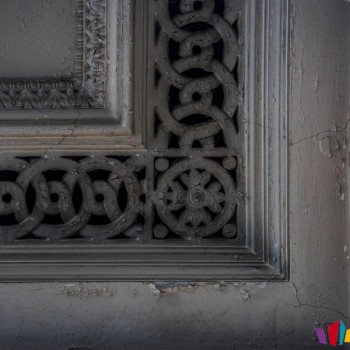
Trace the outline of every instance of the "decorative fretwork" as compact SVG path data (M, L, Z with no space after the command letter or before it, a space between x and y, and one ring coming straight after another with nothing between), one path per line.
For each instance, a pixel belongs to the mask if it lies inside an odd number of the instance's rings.
M288 247L286 237L288 205L287 190L287 97L288 0L76 0L78 5L77 71L73 79L0 83L0 113L2 118L0 147L0 281L62 280L182 280L268 280L288 278ZM59 108L51 111L37 111L41 108Z
M154 79L156 92L155 103L155 121L153 149L163 153L163 157L156 160L157 181L156 186L156 218L154 230L154 236L158 238L170 237L174 235L189 238L221 237L230 238L238 238L237 215L244 215L241 206L243 197L238 188L243 185L240 174L242 147L242 131L240 127L242 112L242 81L240 63L242 52L242 42L239 31L241 14L236 1L208 0L202 1L185 0L181 1L155 1L155 42L156 50ZM185 159L180 157L196 151L196 156ZM167 154L178 154L180 159L168 158ZM210 156L204 157L203 152Z
M18 158L14 159L11 157L6 160L2 159L0 169L0 239L10 242L14 240L29 238L38 238L50 240L65 239L73 237L94 240L101 240L118 237L143 238L143 219L144 205L142 201L145 163L142 157L74 157Z
M8 243L26 239L44 239L50 241L73 239L85 239L96 241L119 238L130 238L144 241L150 238L153 231L155 239L164 239L172 235L185 238L195 238L215 236L226 238L237 238L237 206L241 199L237 186L237 159L231 156L220 158L155 158L155 188L152 192L151 178L146 175L146 157L138 155L133 157L128 156L56 157L3 157L0 167L0 239ZM154 213L145 210L145 205L149 207L154 205ZM146 226L152 231L147 232Z
M241 41L239 37L239 29L240 13L233 6L236 1L210 0L197 1L191 0L182 1L156 1L155 41L157 51L155 65L156 73L155 77L157 94L155 110L156 120L155 141L154 146L158 148L171 148L175 147L188 150L194 146L213 151L218 147L225 147L231 149L240 149L239 130L239 125L242 106L242 92L239 74L240 70Z
M77 48L76 71L75 76L56 79L20 80L14 80L2 81L0 78L0 109L41 109L84 108L104 108L105 92L106 68L106 0L77 0L77 6L76 15L78 24L76 44Z
M156 238L166 238L170 230L177 235L186 238L209 237L215 235L219 235L226 238L237 238L237 223L235 219L237 204L241 199L238 193L234 178L237 162L236 158L228 157L221 159L200 158L175 160L171 166L167 158L160 158L156 160L156 168L160 173L157 183L155 200L158 217L161 223L155 224L154 233Z
M177 238L200 240L205 238L240 239L238 219L244 220L242 161L243 147L240 119L242 115L242 89L240 59L242 52L242 41L239 36L240 14L234 0L176 1L155 1L155 43L156 53L150 60L154 72L156 97L149 100L155 111L155 128L150 150L145 159L141 157L103 157L99 155L92 158L76 157L14 158L1 162L0 183L0 219L2 238L8 241L29 238L53 240L86 239L95 241L118 238L130 238L144 241ZM103 16L105 9L100 0L79 0L78 18L83 16L78 48L82 49L84 42L87 53L78 53L78 62L87 64L87 70L78 71L84 87L89 87L96 93L94 101L102 99L99 93L103 79L103 67L99 65L102 59L104 31ZM55 94L62 94L55 89L49 93L51 103L61 105ZM77 104L78 98L70 91L72 103Z

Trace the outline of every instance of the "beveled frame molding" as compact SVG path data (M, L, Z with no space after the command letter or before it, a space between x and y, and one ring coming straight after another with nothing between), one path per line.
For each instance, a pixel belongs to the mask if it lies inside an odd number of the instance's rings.
M99 150L88 145L79 148L79 156L92 154L102 162L102 156L116 155L121 158L110 166L120 166L123 157L134 166L146 168L143 189L146 195L144 210L145 219L144 230L145 234L141 240L137 232L141 228L135 228L127 233L128 237L139 237L133 240L125 239L114 241L94 241L87 242L63 240L48 243L42 240L35 244L30 240L20 244L0 244L0 280L5 281L65 281L69 280L96 281L120 280L125 281L176 280L186 281L287 280L289 275L287 228L287 145L288 125L287 121L288 67L288 0L251 0L245 1L244 18L245 47L244 60L244 111L240 120L241 127L244 132L244 147L224 148L197 150L162 148L160 141L153 146L153 118L149 118L145 127L148 136L145 145L148 150L106 148ZM157 237L164 235L164 224L155 225L155 214L161 188L165 186L162 181L169 166L178 170L186 170L186 166L201 167L203 163L208 164L208 169L214 172L216 158L231 161L234 156L239 160L238 181L245 186L237 188L243 198L237 200L243 213L238 220L239 240L181 239L170 237L164 240L152 239L153 232L158 225ZM17 166L36 169L65 155L72 156L72 150L65 148L24 150L16 150L16 156L41 156L40 164L24 160ZM138 102L138 111L152 111L155 98L152 93L153 79L144 68L152 66L155 53L151 48L146 56L143 50L142 62L148 62L135 67L139 74L143 91L146 83L151 96ZM138 2L139 19L149 31L141 31L135 36L147 44L154 40L154 28L149 22L154 13L154 3L150 0ZM83 165L74 165L69 179L82 168L87 167L83 158ZM13 151L3 154L1 166L8 157L11 163ZM45 238L45 229L37 233ZM95 164L94 159L85 161Z
M102 108L104 104L105 81L106 43L106 0L99 1L89 0L76 0L77 36L76 41L77 45L76 60L76 71L73 77L39 80L14 80L0 81L0 109L8 109L12 110L19 109L82 108Z
M97 148L143 149L144 140L142 114L139 108L142 97L140 88L134 83L135 66L143 67L142 58L134 55L134 46L128 44L136 39L140 30L134 24L138 18L142 4L131 1L103 0L75 0L77 4L76 16L77 20L77 33L76 74L71 78L49 79L21 79L2 81L0 76L0 149L7 150L21 149L24 145L36 149L47 147L58 149L82 149L87 144L93 145Z

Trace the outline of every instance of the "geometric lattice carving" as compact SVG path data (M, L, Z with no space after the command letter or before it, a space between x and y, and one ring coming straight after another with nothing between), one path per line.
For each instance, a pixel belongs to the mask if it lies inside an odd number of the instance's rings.
M29 233L38 238L53 240L70 238L79 232L80 237L96 240L116 237L122 234L127 237L136 238L142 234L143 226L137 222L138 216L143 214L143 205L141 201L142 189L140 183L142 176L138 175L144 167L144 163L139 158L128 158L124 160L119 160L112 157L91 157L70 158L54 157L49 159L45 158L33 159L11 159L10 164L3 161L0 167L5 170L0 172L0 213L1 237L7 241L26 237Z
M139 220L154 221L154 238L181 237L194 239L214 236L228 239L238 237L237 216L244 214L240 207L242 196L237 187L242 178L238 176L242 150L239 134L240 110L242 103L242 90L239 83L239 62L241 46L238 36L239 12L231 11L228 0L225 4L212 0L201 3L190 1L175 2L171 1L156 2L157 51L155 72L157 97L155 103L155 116L159 118L151 153L163 156L155 158L149 166L154 167L154 179L148 178L148 183L155 182L154 194L147 197L155 207L155 212L145 219L140 197L142 193L138 177L134 172L146 167L131 158L124 163L112 158L83 159L78 162L73 159L59 158L16 160L0 164L5 173L0 173L0 224L5 224L5 236L15 239L22 238L29 234L33 237L53 240L81 237L95 240L120 237L145 239L144 229ZM94 82L103 79L90 77L90 71L99 71L99 56L103 50L100 39L104 26L100 21L105 10L100 1L90 0L85 2L88 11L79 11L87 36L86 40L87 84L94 86ZM208 153L205 157L200 155L194 159L184 158L183 153L194 148ZM14 182L5 177L11 163L16 174ZM179 158L169 157L169 152L173 147ZM92 172L98 172L103 177L92 180Z
M238 29L241 14L232 7L233 1L211 1L156 1L156 8L156 78L156 88L157 94L155 112L158 124L156 130L155 147L166 148L174 146L187 150L193 147L198 147L212 151L220 145L230 149L239 148L240 142L238 135L239 131L240 113L242 109L242 89L240 85L239 68L241 52L241 45Z
M157 1L155 8L156 15L155 28L156 53L155 70L155 87L156 91L155 112L154 148L167 154L167 149L179 154L194 150L210 153L211 157L227 155L224 159L208 158L199 155L194 159L181 159L173 162L165 157L157 160L156 167L161 174L157 183L157 213L160 223L155 226L155 235L162 237L168 235L168 230L183 237L207 237L215 235L233 238L237 236L237 223L234 219L238 213L237 203L241 200L234 178L237 182L237 165L241 160L242 146L240 124L242 113L242 90L240 72L240 65L242 42L239 37L240 13L233 5L234 1Z
M235 176L237 161L234 157L217 158L177 159L155 158L156 188L146 194L145 157L122 157L118 156L96 157L22 157L2 159L0 170L0 238L8 243L23 239L44 239L50 241L85 238L94 241L119 238L130 238L145 241L149 235L145 230L144 223L148 224L152 219L152 215L145 215L144 206L146 200L152 202L156 209L156 223L154 229L154 238L161 239L168 237L169 230L178 237L190 238L209 237L219 233L223 238L237 238L237 229L235 219L240 198L236 191Z
M74 108L100 108L104 106L105 77L106 73L105 65L106 47L106 0L76 0L77 4L76 15L78 23L76 45L77 49L76 60L76 69L75 76L68 78L54 78L39 80L22 80L18 81L14 80L2 81L0 77L0 109L29 109Z

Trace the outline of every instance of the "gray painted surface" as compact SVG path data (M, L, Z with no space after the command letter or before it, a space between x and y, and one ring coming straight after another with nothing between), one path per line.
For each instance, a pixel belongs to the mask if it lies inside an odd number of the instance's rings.
M0 57L1 61L0 72L1 78L34 78L59 77L70 74L75 74L75 37L77 32L75 14L76 2L69 0L29 0L1 0L0 23ZM56 55L51 55L53 51Z
M349 32L350 4L342 0L293 0L291 6L292 29L291 46L290 138L290 206L290 233L291 282L266 283L235 283L225 286L207 284L160 290L148 283L16 284L0 284L0 349L66 349L79 346L94 349L234 349L255 348L302 349L319 348L315 342L313 327L320 323L333 321L341 318L349 328L349 280L350 246L348 230L347 152L341 146L347 138L349 89Z

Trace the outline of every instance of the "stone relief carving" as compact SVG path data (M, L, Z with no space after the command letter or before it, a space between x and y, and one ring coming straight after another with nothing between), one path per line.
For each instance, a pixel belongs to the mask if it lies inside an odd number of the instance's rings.
M235 238L237 233L236 221L229 222L236 210L237 203L240 199L233 180L227 170L234 170L237 161L232 156L223 159L223 164L205 158L181 160L170 167L168 162L165 158L157 160L156 167L165 172L158 178L156 193L156 204L157 212L163 224L156 225L154 231L156 238L165 238L168 234L168 229L180 236L189 238L194 237L208 237L218 233L223 227L222 236L228 238Z
M106 0L77 0L77 6L76 15L78 24L77 27L77 58L76 62L77 66L75 76L56 79L5 81L0 81L0 109L40 109L63 108L102 108L104 104L106 64Z
M171 139L182 149L191 149L196 141L200 148L213 151L217 147L222 146L231 149L240 149L239 125L242 103L242 90L239 78L239 60L241 52L241 42L238 32L239 13L232 8L234 1L195 1L190 0L177 2L156 1L156 73L156 83L157 95L155 109L156 118L159 124L156 128L155 147L167 148Z
M284 280L288 278L287 215L288 210L287 189L287 83L288 1L202 0L76 0L78 21L77 70L74 79L14 82L0 82L0 109L5 121L2 128L0 166L0 279L8 281L39 280L202 280ZM124 123L121 135L113 128L119 118ZM63 108L64 112L53 110L47 115L36 109ZM59 129L61 115L69 121ZM14 128L6 127L12 115ZM116 35L116 40L106 40L106 29L110 38Z
M155 228L155 236L167 236L169 231L183 237L206 237L218 235L228 238L238 237L237 223L234 217L238 210L237 206L242 199L236 183L238 164L241 160L242 144L239 125L241 117L242 102L242 88L240 78L239 60L242 50L242 42L238 32L240 13L233 6L235 1L188 1L170 2L156 1L156 35L155 85L156 91L155 112L154 149L161 150L167 155L167 150L180 155L198 151L197 157L174 160L165 157L157 160L156 169L160 174L157 183L157 214L161 221ZM209 152L210 157L204 157L202 152ZM218 159L218 151L222 158Z
M139 155L132 157L109 156L77 157L3 157L0 168L0 239L8 243L27 238L45 239L53 242L63 239L85 239L95 241L118 238L129 238L146 241L150 236L144 227L152 227L154 222L154 239L165 239L171 234L185 238L211 237L218 234L225 238L237 238L237 230L235 216L237 206L241 199L234 180L237 162L235 157L215 158L179 159L155 158L156 184L154 191L150 190L152 178L147 177L145 168L152 165L147 163L145 157ZM155 205L155 211L145 212L144 205Z
M1 239L9 242L23 238L30 233L34 237L53 241L72 237L79 232L79 237L97 241L102 239L113 238L123 235L124 237L141 238L143 230L143 224L138 222L138 216L143 214L143 204L140 197L143 193L142 180L142 170L145 166L144 160L140 157L128 157L119 160L112 157L53 157L49 158L18 158L14 161L11 157L8 164L3 158L1 166L0 177L0 225Z
M155 63L154 70L156 98L153 103L155 116L154 136L146 160L143 156L119 157L106 156L86 157L74 153L74 157L13 158L1 162L0 181L0 213L1 237L9 241L27 238L55 241L62 239L85 239L95 241L118 238L131 238L141 240L175 238L194 239L212 237L224 239L236 239L239 235L236 216L243 215L240 170L242 159L242 133L239 125L242 112L242 85L239 74L242 45L238 31L240 13L231 7L234 1L155 1L156 53L150 60ZM92 107L94 102L103 100L103 83L104 21L105 3L99 0L80 0L78 15L80 19L78 48L87 50L84 58L81 50L78 55L82 88L76 91L68 82L57 82L50 91L44 92L40 88L36 94L29 88L16 95L15 102L25 108L39 108L45 104L53 108L65 106ZM144 206L152 209L144 211Z

